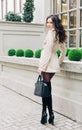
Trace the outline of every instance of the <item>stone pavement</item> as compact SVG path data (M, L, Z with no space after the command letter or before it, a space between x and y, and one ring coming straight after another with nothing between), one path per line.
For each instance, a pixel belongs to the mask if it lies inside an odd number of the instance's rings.
M15 92L6 88L5 87L0 85L0 130L82 130L82 124L78 123L75 122L55 112L55 126L53 126L49 124L45 125L41 125L40 123L41 113L41 105L36 103L31 100L27 98L22 96Z

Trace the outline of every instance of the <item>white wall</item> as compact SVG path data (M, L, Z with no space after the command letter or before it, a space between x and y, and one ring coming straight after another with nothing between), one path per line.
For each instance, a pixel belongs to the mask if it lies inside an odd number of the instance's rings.
M44 23L44 0L34 0L35 8L34 14L34 18L33 22L36 23Z
M35 50L41 48L43 43L44 35L44 28L42 24L26 23L21 23L17 22L19 23L15 22L17 23L13 22L0 22L0 55L7 55L8 50L12 48L17 49L31 49Z

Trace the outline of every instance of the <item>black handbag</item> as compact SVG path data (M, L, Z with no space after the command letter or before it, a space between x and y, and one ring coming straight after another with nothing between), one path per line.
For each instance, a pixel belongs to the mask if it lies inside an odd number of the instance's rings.
M39 75L37 80L35 84L34 95L41 97L47 97L51 95L51 93L47 84L44 82L43 77L42 75Z

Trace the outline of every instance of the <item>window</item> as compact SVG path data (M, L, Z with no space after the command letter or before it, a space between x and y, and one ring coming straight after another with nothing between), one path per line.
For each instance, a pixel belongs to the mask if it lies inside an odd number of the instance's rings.
M67 13L65 13L61 15L62 23L65 29L67 28Z
M73 31L69 31L69 47L76 47L76 31L75 30Z
M56 7L55 5L56 9L56 10L57 15L60 11L61 5L61 1L60 0L56 0Z
M67 4L67 0L61 0L61 8L62 12L65 11L67 11L67 6L68 8Z
M55 3L56 1L55 6L56 7L52 7L58 11L53 13L59 15L60 19L61 17L62 23L67 33L67 47L74 48L78 47L76 48L82 47L82 0L53 0Z
M69 28L76 28L76 11L73 11L69 13Z
M72 9L77 7L77 2L76 1L78 0L69 0L69 9Z
M82 28L82 10L80 10L80 25Z

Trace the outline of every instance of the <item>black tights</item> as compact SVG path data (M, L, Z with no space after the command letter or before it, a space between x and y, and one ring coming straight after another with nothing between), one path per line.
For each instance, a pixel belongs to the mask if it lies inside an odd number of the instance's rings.
M46 97L42 98L42 104L43 110L41 110L46 112L47 107L48 107L49 115L50 117L53 111L52 110L52 94L48 97ZM50 81L54 74L55 73L47 73L43 72L42 75L43 73L44 80L47 84L49 88L49 89L51 93L51 81Z

